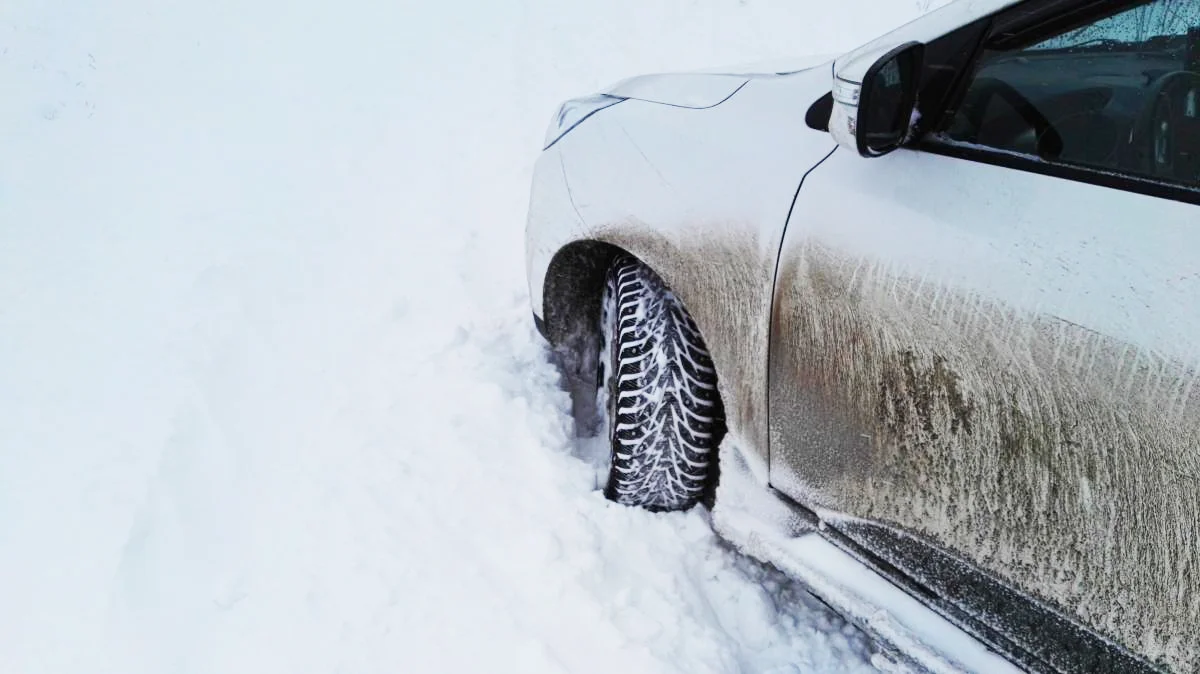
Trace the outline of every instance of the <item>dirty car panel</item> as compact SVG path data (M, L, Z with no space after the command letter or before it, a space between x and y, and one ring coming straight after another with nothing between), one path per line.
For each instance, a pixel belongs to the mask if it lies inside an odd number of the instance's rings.
M1195 530L1200 518L1200 388L1195 387L1200 344L1193 310L1200 302L1197 215L1192 205L908 149L869 162L840 149L805 180L786 232L774 305L770 370L771 484L797 501L887 526L962 557L1010 588L1133 650L1143 660L1190 672L1200 666L1200 547ZM918 578L916 563L862 528L846 526L844 533L873 549L893 552L893 562Z
M766 364L769 305L776 258L788 212L802 176L835 147L829 136L803 125L803 110L827 90L828 68L780 76L745 77L738 91L715 106L701 109L630 99L593 115L542 154L536 165L526 237L528 279L535 313L541 313L549 337L571 377L577 380L576 410L589 408L589 400L580 400L594 382L594 340L599 318L599 287L603 279L605 251L625 250L653 268L683 301L705 337L718 371L730 436L750 447L766 449ZM682 81L695 82L710 77L723 84L729 77L688 75ZM765 482L766 454L758 458Z

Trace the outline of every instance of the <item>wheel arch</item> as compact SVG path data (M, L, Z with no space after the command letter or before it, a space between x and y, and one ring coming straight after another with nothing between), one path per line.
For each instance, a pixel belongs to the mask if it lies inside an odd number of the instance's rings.
M543 282L543 312L544 334L553 347L560 348L581 337L587 332L595 332L598 328L599 313L606 272L613 261L622 254L632 254L613 244L598 240L586 239L574 241L560 248L551 258Z
M703 295L702 290L691 287L686 277L680 278L680 260L686 257L684 252L658 236L644 232L638 235L615 237L621 244L600 238L580 239L568 243L555 252L547 267L543 282L543 318L541 329L552 348L552 358L564 377L565 387L571 394L575 419L580 434L592 434L599 422L595 407L596 363L601 344L600 314L607 273L614 261L621 256L632 257L658 275L669 290L678 297L695 321L689 299L699 300ZM722 400L726 398L721 367L714 362ZM709 344L708 325L697 321L702 338Z
M688 312L695 318L691 301L700 301L702 291L692 286L687 277L681 277L679 260L690 257L685 251L669 244L664 238L644 235L638 236L614 237L619 243L603 238L594 238L575 240L563 246L551 257L543 281L543 333L555 350L569 349L579 350L582 343L591 338L598 338L600 311L606 275L614 260L623 255L634 258L659 276L670 291L680 298ZM707 342L709 325L697 320L701 334Z
M600 348L600 312L607 269L617 257L628 252L610 243L591 239L571 241L555 252L547 267L543 281L542 321L539 327L551 346L551 358L563 376L563 386L570 394L577 433L581 436L594 435L601 421L596 409L596 362Z
M561 246L551 255L542 284L543 331L552 347L552 357L564 377L564 387L571 393L576 422L581 435L595 430L598 420L595 410L596 359L600 346L599 318L605 275L614 258L625 253L653 270L682 302L697 326L714 362L728 432L743 451L754 457L757 471L765 481L766 451L765 395L770 283L773 277L776 242L764 242L728 222L699 222L683 231L687 237L672 236L670 231L657 231L638 221L625 221L592 229L590 238L573 240Z

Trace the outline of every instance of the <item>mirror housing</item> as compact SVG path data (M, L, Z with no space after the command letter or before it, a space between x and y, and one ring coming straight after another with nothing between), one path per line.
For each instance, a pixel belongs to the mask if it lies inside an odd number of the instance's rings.
M901 146L908 136L914 117L915 104L923 65L924 45L918 42L909 42L881 53L853 54L848 58L838 59L834 66L834 79L832 91L834 106L830 121L830 131L839 144L865 157L879 157Z

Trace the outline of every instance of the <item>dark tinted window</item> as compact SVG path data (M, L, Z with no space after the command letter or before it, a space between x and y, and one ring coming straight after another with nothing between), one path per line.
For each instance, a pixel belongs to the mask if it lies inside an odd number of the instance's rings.
M1075 18L1043 17L1023 35L1017 28L989 38L964 96L940 137L953 143L968 144L1075 165L1192 186L1200 186L1200 3L1195 0L1155 0L1099 16Z

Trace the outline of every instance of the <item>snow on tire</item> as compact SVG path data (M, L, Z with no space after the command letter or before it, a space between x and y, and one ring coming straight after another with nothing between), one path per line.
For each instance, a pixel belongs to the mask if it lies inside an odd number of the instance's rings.
M598 374L600 410L611 447L611 463L605 496L614 502L659 511L687 509L704 497L715 477L717 447L725 428L714 365L696 326L679 300L653 271L632 257L622 256L609 268L602 306L602 344Z

